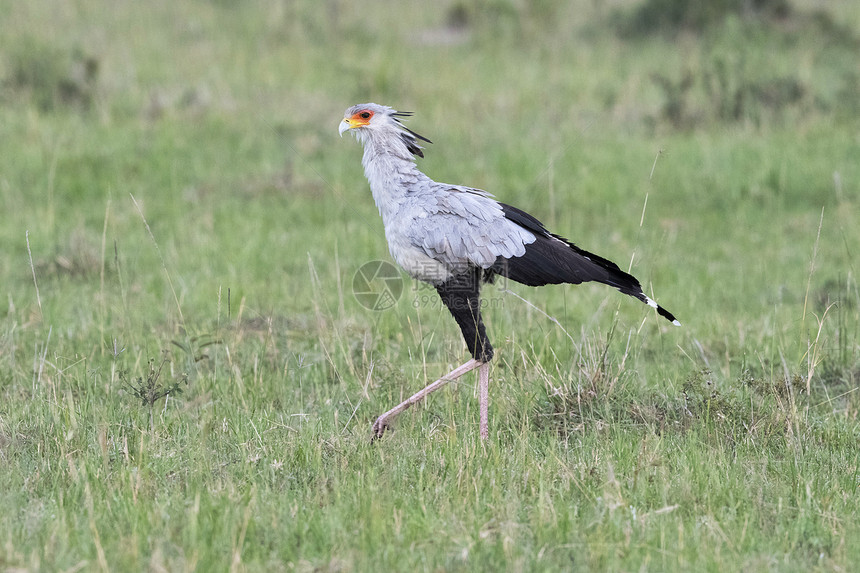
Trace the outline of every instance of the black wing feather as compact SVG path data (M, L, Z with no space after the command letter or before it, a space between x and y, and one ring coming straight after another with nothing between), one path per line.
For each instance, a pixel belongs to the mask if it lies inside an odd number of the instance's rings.
M532 232L537 241L525 246L525 255L507 259L500 257L492 268L493 271L517 282L530 286L567 283L576 284L592 281L599 282L613 287L624 293L647 303L649 299L643 292L639 281L630 274L621 270L614 262L584 250L560 236L550 233L538 219L521 210L506 204L500 203L506 218ZM658 305L658 313L674 323L675 317L670 313Z
M590 281L600 282L619 289L626 294L636 296L642 292L640 283L636 278L620 269L614 262L584 250L560 236L550 233L538 219L521 210L506 204L501 204L505 217L535 234L537 241L526 246L526 252L524 256L503 260L507 267L507 277L530 286L540 286L546 284L572 283L577 284Z

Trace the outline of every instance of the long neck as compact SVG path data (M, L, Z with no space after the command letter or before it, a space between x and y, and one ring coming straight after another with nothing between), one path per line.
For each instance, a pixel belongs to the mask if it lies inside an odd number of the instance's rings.
M371 190L375 202L383 219L388 220L398 209L404 200L411 194L419 191L419 184L430 179L418 170L413 158L404 145L397 139L379 139L371 137L364 142L364 152L362 162Z

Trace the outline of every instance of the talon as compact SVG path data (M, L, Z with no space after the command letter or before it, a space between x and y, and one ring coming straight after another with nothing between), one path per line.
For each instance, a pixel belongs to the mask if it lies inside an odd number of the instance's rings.
M372 442L382 437L385 432L389 427L388 423L385 420L381 415L374 423L372 426L372 434L371 442Z

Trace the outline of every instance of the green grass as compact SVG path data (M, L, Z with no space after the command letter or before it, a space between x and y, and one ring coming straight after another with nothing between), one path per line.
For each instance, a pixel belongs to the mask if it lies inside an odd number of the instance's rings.
M623 36L619 22L634 12L634 3L435 4L206 2L128 4L0 1L0 278L0 567L4 570L321 570L626 570L850 570L860 559L860 426L860 292L857 284L860 196L856 53L860 11L845 2L815 14L813 3L795 2L791 16L778 22L731 17L698 33ZM470 375L403 415L383 441L368 443L374 417L467 357L459 332L433 292L409 282L392 310L369 312L351 294L353 275L363 262L388 259L382 226L362 175L358 144L334 132L345 107L367 100L417 112L409 125L434 141L420 167L435 179L482 187L540 217L558 233L631 269L684 326L674 329L642 305L601 286L530 288L505 283L485 289L487 325L498 352L491 371L491 440L480 443L475 379Z

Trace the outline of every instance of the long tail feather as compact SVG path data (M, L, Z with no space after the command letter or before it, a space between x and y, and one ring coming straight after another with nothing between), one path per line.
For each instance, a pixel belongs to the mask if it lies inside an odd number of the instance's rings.
M493 271L517 282L531 286L566 283L575 284L592 281L599 282L615 288L623 293L634 297L656 309L659 315L676 324L680 324L672 313L668 311L644 294L640 282L632 275L623 271L613 262L579 248L562 237L552 234L534 217L516 208L501 204L506 217L534 233L537 241L526 246L526 251L523 256L506 259L500 258L493 267Z

